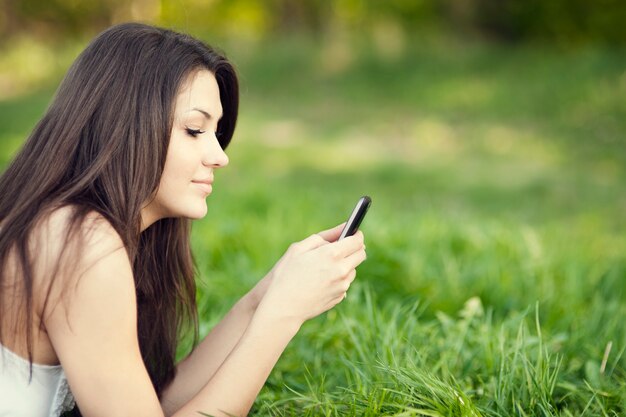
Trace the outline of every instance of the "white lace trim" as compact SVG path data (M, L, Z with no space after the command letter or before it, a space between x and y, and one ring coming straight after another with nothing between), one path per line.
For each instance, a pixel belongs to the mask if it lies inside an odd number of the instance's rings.
M61 414L74 408L75 400L71 391L67 380L63 371L60 380L51 406L51 417L57 417L61 415Z
M51 374L58 373L58 377L56 381L56 386L50 407L50 417L58 417L63 413L72 409L75 405L75 401L70 389L69 385L61 365L48 365L32 363L33 379L36 373ZM0 344L0 355L2 355L0 362L6 367L10 362L20 370L19 375L28 380L30 373L30 365L29 361ZM0 372L2 372L2 367L0 367ZM51 390L55 388L50 387Z

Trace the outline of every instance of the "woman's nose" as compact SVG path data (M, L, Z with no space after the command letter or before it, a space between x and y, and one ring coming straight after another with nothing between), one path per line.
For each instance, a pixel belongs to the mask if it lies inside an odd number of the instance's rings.
M202 163L206 166L220 167L224 167L228 165L229 159L219 143L215 135L207 140L208 144L205 148Z

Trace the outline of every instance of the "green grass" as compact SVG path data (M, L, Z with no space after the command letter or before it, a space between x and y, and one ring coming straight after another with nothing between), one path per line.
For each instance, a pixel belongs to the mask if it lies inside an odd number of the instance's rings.
M403 52L392 57L363 43L335 44L296 38L255 45L224 44L242 74L242 107L238 133L229 150L231 165L218 174L207 217L195 224L193 242L201 274L199 293L202 335L208 331L238 298L271 268L290 243L345 220L358 196L369 194L374 202L363 225L369 253L346 300L333 310L305 324L281 358L255 403L252 416L617 416L626 414L626 328L622 322L626 312L626 221L626 103L625 51L594 48L562 50L542 46L506 47L477 42L425 38L405 40ZM0 102L0 164L6 163L44 109L51 89Z

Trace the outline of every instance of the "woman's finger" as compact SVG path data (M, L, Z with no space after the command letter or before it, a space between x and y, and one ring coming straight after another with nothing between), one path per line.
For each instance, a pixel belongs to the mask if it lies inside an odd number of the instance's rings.
M351 254L344 258L341 264L347 270L353 270L357 268L360 264L366 260L367 256L366 252L362 249Z
M356 270L354 269L353 268L347 276L346 276L345 280L350 284L353 282L356 277Z
M363 236L362 232L358 231L355 235L351 236L345 238L340 241L333 242L325 246L325 250L328 250L331 254L333 258L338 259L342 259L362 249L364 245L363 240Z
M328 242L335 242L339 237L344 226L345 226L346 222L343 223L332 228L316 233Z
M318 234L314 234L301 241L294 244L293 247L295 249L299 252L306 252L328 244L328 242Z
M327 310L333 307L343 301L346 297L347 293L342 293L340 296L336 297L329 302L326 306L326 310Z

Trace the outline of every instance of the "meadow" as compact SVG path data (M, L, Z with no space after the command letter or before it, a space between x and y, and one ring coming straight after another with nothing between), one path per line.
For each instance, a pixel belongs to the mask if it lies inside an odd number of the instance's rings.
M418 36L399 41L376 43L294 37L263 42L225 42L221 45L240 70L242 89L239 128L229 149L230 165L217 173L207 217L194 225L193 242L199 274L200 334L205 335L235 301L271 268L290 243L344 221L359 196L368 194L374 201L363 224L368 254L344 303L306 324L287 348L256 401L251 416L617 416L626 414L626 290L626 136L626 55L624 51L587 45L573 49L528 44L521 46L499 45L481 41ZM8 162L44 110L60 78L58 73L34 90L0 101L0 167Z

